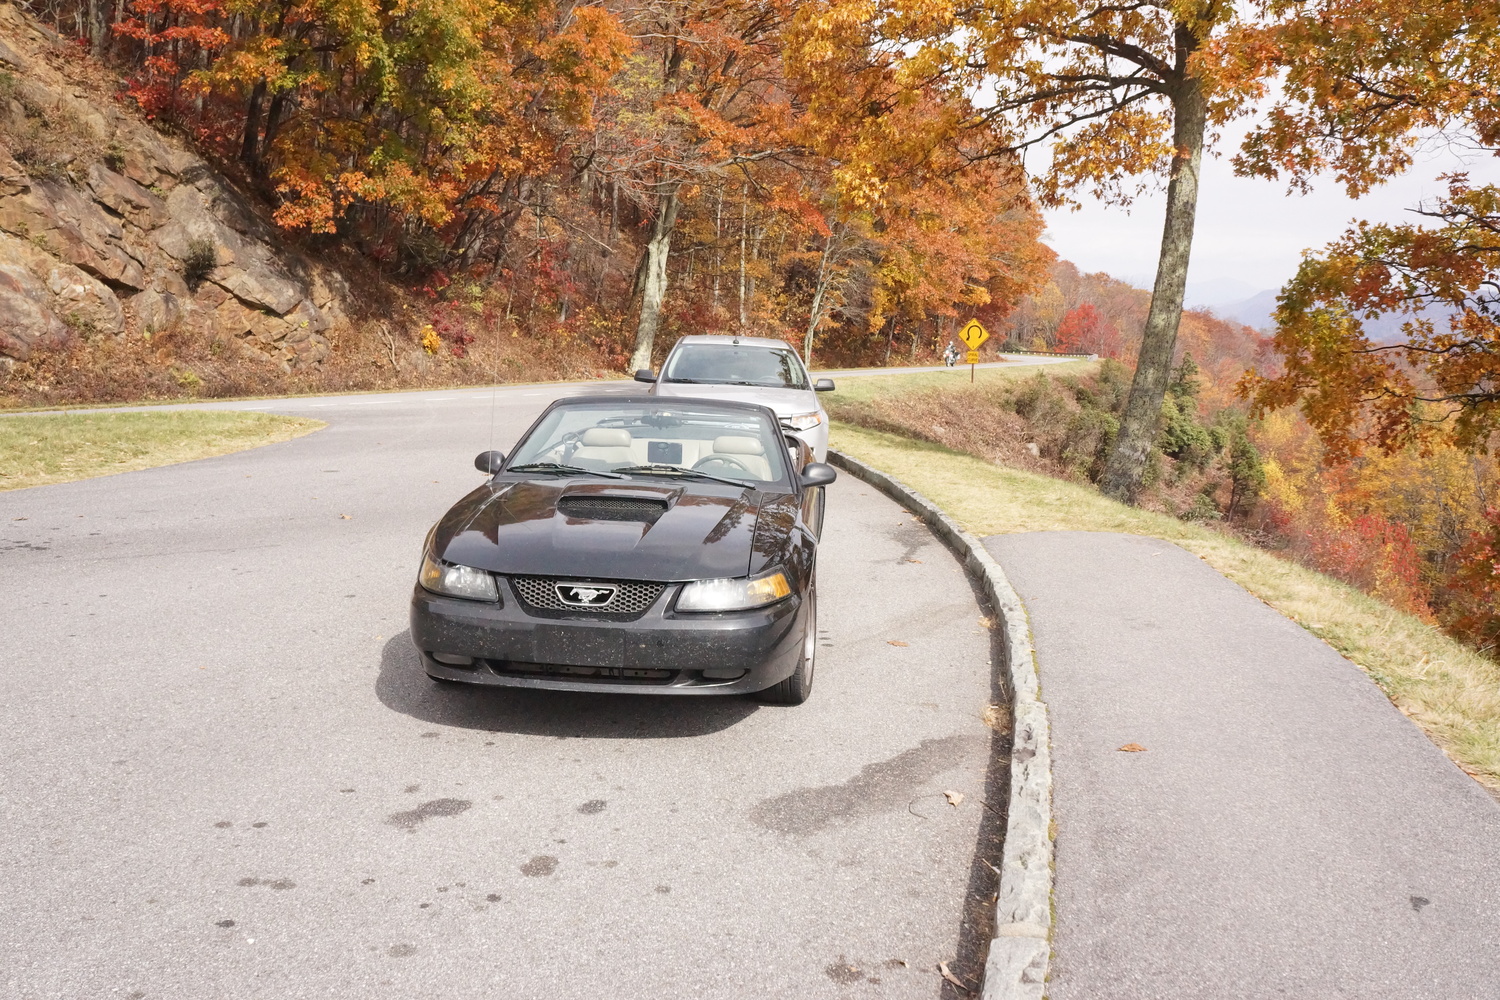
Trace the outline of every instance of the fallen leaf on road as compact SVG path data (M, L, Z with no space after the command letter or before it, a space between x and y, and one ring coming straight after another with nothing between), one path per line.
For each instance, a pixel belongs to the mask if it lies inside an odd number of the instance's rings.
M22 516L24 517L16 517L11 520L15 521L22 521L27 520L30 518Z
M352 516L347 514L340 514L340 519L352 519Z
M988 617L982 617L978 620L978 624L983 628L990 629L994 627L992 619Z
M898 958L893 958L888 960L886 964L890 966L898 965L904 968L909 968L909 964L906 960Z
M898 647L908 647L909 645L907 642L898 640L887 640L888 644Z
M920 564L923 560L915 559L910 559L910 558L905 561L909 563Z
M1123 752L1143 752L1148 749L1137 743L1131 742L1133 743L1128 743L1118 748L1118 751Z
M938 964L938 969L943 979L963 990L968 993L974 993L972 989L956 977L949 969L946 962L940 961Z
M950 805L956 807L963 801L965 797L963 793L951 790L945 790L943 793Z

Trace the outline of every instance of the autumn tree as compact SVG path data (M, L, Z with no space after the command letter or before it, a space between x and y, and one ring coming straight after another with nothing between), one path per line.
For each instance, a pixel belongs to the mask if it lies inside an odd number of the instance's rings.
M1447 437L1463 447L1487 450L1500 426L1500 187L1471 188L1463 177L1454 177L1447 196L1419 211L1439 226L1359 224L1320 254L1306 259L1279 298L1274 346L1283 366L1279 375L1247 380L1245 387L1262 411L1298 403L1337 460L1351 456L1365 438L1392 452L1416 441ZM1362 322L1389 314L1406 317L1395 342L1374 342Z
M1119 331L1100 312L1092 303L1083 303L1066 313L1059 325L1055 335L1054 347L1058 352L1096 354L1102 357L1118 358L1123 347Z
M1100 486L1121 500L1134 497L1155 437L1181 315L1196 214L1200 165L1208 137L1215 129L1248 112L1276 74L1290 67L1294 81L1276 115L1250 129L1246 151L1277 150L1276 169L1302 183L1336 152L1343 181L1353 190L1362 190L1382 171L1399 168L1412 119L1398 114L1360 119L1366 129L1349 128L1335 135L1281 128L1296 109L1337 89L1333 77L1363 67L1366 54L1347 39L1362 33L1358 0L1277 1L1169 0L1123 4L1093 0L984 0L952 6L892 0L831 0L838 17L861 19L867 30L931 79L942 79L950 86L993 95L985 116L1004 125L1005 144L991 153L1049 148L1051 165L1034 176L1037 195L1046 205L1067 205L1087 190L1110 202L1128 203L1152 177L1166 180L1166 204L1158 266L1129 402ZM1348 59L1325 72L1317 55L1319 45L1337 42Z

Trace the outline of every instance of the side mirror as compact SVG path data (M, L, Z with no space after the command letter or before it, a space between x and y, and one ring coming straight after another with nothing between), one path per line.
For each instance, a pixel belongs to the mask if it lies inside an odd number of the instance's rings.
M491 450L480 453L475 460L476 469L487 474L494 474L501 470L505 461L505 456L503 452Z
M832 466L823 463L811 462L804 466L800 475L800 483L804 489L827 486L836 480L837 472Z
M649 369L639 369L634 374L634 380L639 382L648 383L654 383L658 380L656 375Z
M835 384L832 379L824 378L815 380L814 387L815 392L828 392L835 391Z

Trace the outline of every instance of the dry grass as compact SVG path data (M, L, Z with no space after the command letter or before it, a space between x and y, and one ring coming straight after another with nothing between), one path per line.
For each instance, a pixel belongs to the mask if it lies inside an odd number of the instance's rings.
M851 377L836 379L837 391L825 395L825 401L831 405L866 402L897 392L904 393L932 389L961 389L970 386L970 371L966 365L951 369L917 374ZM1069 374L1081 377L1098 369L1098 363L1079 361L999 368L976 369L974 385L983 388L1013 382L1018 379L1031 377L1041 371L1054 376Z
M0 490L11 490L114 474L216 456L299 437L325 425L319 421L270 414L223 411L174 411L135 413L91 413L0 417Z
M1426 625L1342 583L1206 527L1110 501L1091 487L1001 466L933 444L845 425L834 425L831 445L896 477L934 501L970 531L978 535L1051 530L1109 531L1153 536L1175 542L1323 640L1357 665L1465 771L1500 795L1500 666Z

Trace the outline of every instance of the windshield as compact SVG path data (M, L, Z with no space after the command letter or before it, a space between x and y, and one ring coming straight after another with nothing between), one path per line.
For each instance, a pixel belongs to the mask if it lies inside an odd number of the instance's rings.
M759 346L710 344L681 344L672 352L661 381L675 382L748 385L777 388L810 389L806 372L799 358L790 349Z
M687 402L678 405L663 403L562 403L551 410L515 450L506 470L553 474L617 472L627 477L721 479L745 484L777 482L786 478L786 450L778 427L760 413L718 409Z

